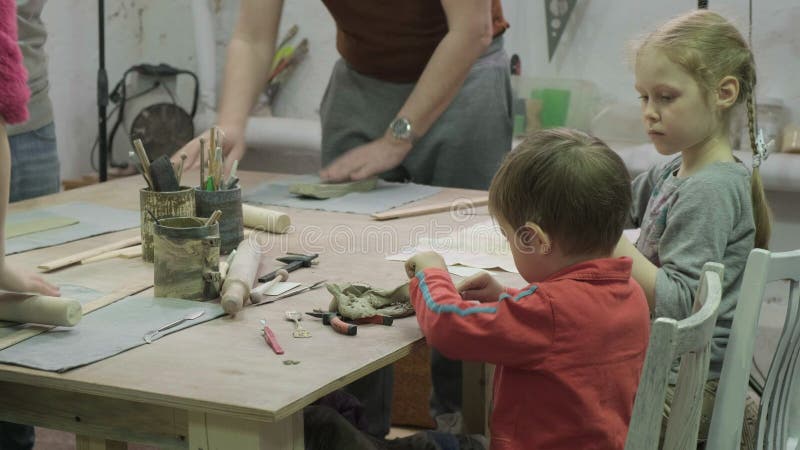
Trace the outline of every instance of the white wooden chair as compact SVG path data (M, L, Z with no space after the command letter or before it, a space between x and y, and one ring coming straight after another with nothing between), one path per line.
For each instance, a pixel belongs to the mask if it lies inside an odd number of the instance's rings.
M706 263L701 274L700 284L695 300L695 312L688 318L678 321L668 318L658 318L653 322L646 356L637 392L626 442L625 450L654 450L658 448L662 422L663 409L670 370L676 358L681 359L675 393L665 437L663 449L695 449L698 434L704 386L708 374L710 358L710 344L722 294L721 281L724 267L717 263Z
M798 367L798 357L800 353L800 250L778 253L774 253L761 249L754 249L749 256L743 277L741 292L735 312L730 337L720 378L706 449L730 450L740 448L741 435L744 411L755 341L764 292L768 282L789 280L789 296L784 326L767 375L759 411L756 450L774 450L787 448L788 428L793 387L797 387Z

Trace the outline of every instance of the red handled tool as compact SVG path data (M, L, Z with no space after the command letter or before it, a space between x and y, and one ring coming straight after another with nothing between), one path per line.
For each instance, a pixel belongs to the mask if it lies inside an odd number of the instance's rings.
M284 351L278 342L277 339L271 329L266 325L266 320L263 319L260 321L263 327L263 335L266 342L273 350L276 354L280 355L284 354Z
M346 323L334 312L307 312L308 315L322 319L324 325L329 325L337 332L344 335L353 336L357 335L357 325Z
M388 316L377 315L373 316L356 319L352 319L348 321L357 324L375 324L387 326L391 326L393 323L393 318Z

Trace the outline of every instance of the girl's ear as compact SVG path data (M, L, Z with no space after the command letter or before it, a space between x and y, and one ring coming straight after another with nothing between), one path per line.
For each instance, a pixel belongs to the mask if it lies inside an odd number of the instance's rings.
M722 109L726 109L733 106L738 98L740 90L739 80L736 77L728 75L722 79L717 86L715 104Z

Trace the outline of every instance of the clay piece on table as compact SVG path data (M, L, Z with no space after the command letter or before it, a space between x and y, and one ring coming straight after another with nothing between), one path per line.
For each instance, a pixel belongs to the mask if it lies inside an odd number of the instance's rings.
M340 183L297 183L289 186L289 192L293 194L320 199L326 199L340 197L353 192L365 192L373 190L377 184L377 178L368 178L370 179Z
M384 289L374 288L364 283L346 283L334 284L326 284L327 290L334 296L329 306L329 311L337 311L344 317L350 319L357 319L379 315L397 318L404 317L415 314L410 301L408 282L394 289Z

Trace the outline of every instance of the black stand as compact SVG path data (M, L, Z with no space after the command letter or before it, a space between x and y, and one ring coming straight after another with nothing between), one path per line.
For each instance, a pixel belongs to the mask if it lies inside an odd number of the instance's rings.
M105 68L104 16L104 0L98 0L98 22L99 62L99 66L97 78L97 102L99 118L99 131L98 135L99 147L99 181L104 183L107 179L107 163L108 149L107 134L106 111L108 103L108 83L107 74Z

